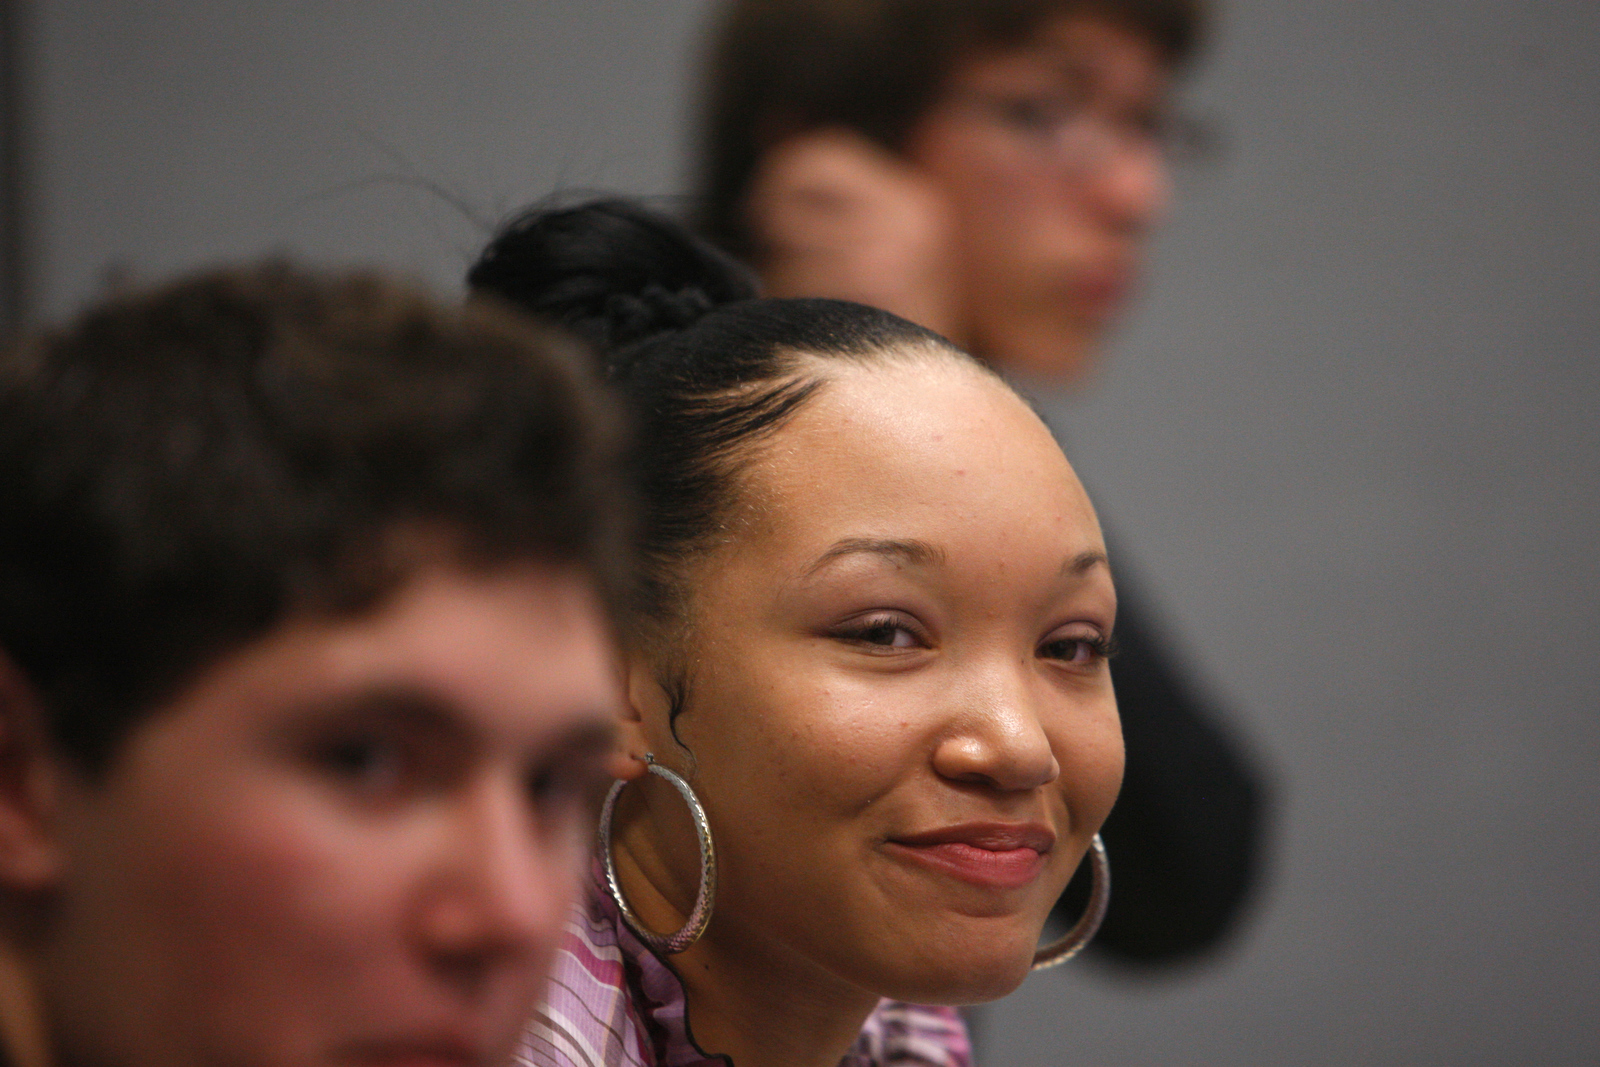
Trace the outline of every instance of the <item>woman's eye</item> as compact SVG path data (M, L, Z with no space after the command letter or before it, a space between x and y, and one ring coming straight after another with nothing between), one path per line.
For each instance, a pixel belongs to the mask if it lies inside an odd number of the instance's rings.
M900 618L892 616L878 616L865 619L841 629L836 635L841 639L882 649L905 649L923 647L925 643L920 634Z
M1040 653L1043 657L1076 666L1091 666L1114 654L1114 648L1109 640L1097 634L1085 634L1055 638L1041 646Z

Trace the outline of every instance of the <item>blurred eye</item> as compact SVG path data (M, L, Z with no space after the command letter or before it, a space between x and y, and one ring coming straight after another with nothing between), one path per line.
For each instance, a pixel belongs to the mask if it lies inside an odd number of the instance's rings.
M1120 125L1131 133L1152 141L1165 141L1170 122L1168 113L1152 106L1133 109L1124 116Z
M535 820L548 830L576 832L576 837L585 841L591 833L606 791L613 780L607 772L603 750L596 749L554 760L531 769L526 780L527 795Z
M1073 100L1057 93L996 98L992 103L993 112L1001 122L1019 131L1034 135L1053 135L1071 123L1079 111Z
M566 804L570 802L584 803L591 799L598 789L603 789L606 777L597 766L581 766L559 765L539 768L530 774L528 781L528 795L538 805Z
M315 775L358 804L385 805L446 791L466 772L472 752L469 739L435 704L403 694L379 694L318 716L300 733L295 747Z
M917 627L909 620L896 614L869 616L846 625L833 632L832 636L845 641L874 649L890 650L926 647L927 642Z
M311 758L323 771L343 785L369 798L395 797L414 784L417 769L402 745L396 739L373 732L352 734L328 739L316 745Z

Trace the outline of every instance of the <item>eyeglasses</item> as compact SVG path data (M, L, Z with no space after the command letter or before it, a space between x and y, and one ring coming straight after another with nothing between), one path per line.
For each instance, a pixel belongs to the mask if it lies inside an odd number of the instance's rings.
M953 96L949 102L1005 131L1076 172L1093 174L1115 160L1132 154L1147 155L1174 166L1207 162L1218 154L1222 143L1214 125L1195 117L1167 111L1156 112L1096 105L1062 92L1004 94L967 91Z

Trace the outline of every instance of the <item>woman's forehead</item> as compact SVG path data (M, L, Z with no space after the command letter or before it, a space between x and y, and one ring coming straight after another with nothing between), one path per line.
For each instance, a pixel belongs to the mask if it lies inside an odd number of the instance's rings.
M1099 542L1098 524L1080 483L1046 427L1011 389L981 368L952 360L835 366L809 402L756 449L743 479L748 516L759 525L809 540L831 538L837 530L913 533L920 526L936 541L941 531L955 537L963 528L959 520L980 511L996 520L1080 528L1084 542Z
M825 386L797 415L793 425L800 434L825 439L851 426L871 426L889 442L906 445L923 440L953 443L964 439L976 446L995 432L1015 441L1028 441L1050 453L1060 453L1044 424L1010 386L982 366L957 355L946 358L909 353L905 359L892 358L871 364L831 363L824 372Z

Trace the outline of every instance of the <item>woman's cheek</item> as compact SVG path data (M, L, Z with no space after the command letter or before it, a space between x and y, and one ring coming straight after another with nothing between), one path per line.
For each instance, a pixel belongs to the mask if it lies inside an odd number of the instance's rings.
M1120 790L1125 764L1125 755L1119 719L1113 701L1108 699L1103 707L1090 717L1077 723L1077 728L1057 746L1058 759L1062 766L1062 784L1066 788L1074 822L1082 821L1098 828L1109 814Z

